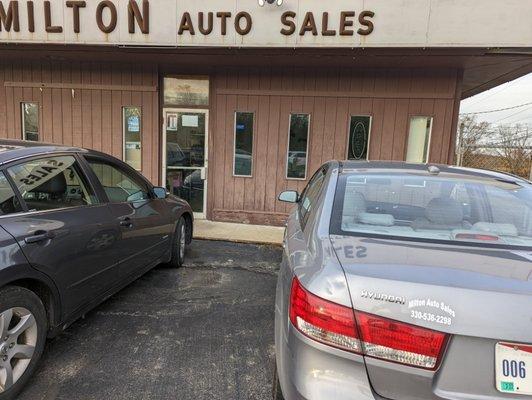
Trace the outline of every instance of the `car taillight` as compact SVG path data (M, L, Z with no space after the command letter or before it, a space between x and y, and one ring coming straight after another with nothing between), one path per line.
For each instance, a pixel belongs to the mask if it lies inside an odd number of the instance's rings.
M423 368L432 369L437 368L446 340L447 334L439 332L361 312L355 311L356 320L360 336L363 343L364 355Z
M361 345L358 338L353 310L349 307L342 306L323 299L305 290L301 285L298 279L294 278L292 284L290 302L290 319L293 325L304 334L315 340L335 347L354 352L361 353Z
M438 366L447 338L447 334L362 312L326 300L314 295L303 288L298 279L294 278L292 283L289 314L292 324L301 332L307 336L319 342L338 348L367 356L427 369L434 369Z

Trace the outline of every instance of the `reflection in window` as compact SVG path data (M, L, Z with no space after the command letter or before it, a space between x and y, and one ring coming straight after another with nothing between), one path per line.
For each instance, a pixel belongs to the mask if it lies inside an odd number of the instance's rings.
M187 201L190 205L193 211L199 213L203 212L204 206L204 188L205 182L202 178L200 169L184 169L180 170L167 170L167 189L173 194Z
M145 200L150 198L147 188L128 173L115 165L98 160L88 158L89 165L97 177L105 192L110 202L116 203L127 202L132 202L141 200Z
M201 112L177 113L166 113L166 161L168 167L203 167L205 162L205 151L206 120L205 113Z
M309 129L309 124L310 114L290 114L290 125L288 149L287 160L287 178L305 179L306 175L307 159L307 149Z
M141 109L138 107L123 107L123 118L124 140L124 161L137 170L142 170L142 147L141 143L142 139L141 128L142 128L141 121Z
M164 103L167 105L190 106L209 106L209 80L205 78L177 78L165 77L163 82L164 86Z
M30 210L47 210L96 204L97 200L91 188L82 178L82 173L74 157L70 156L58 156L28 161L9 168L8 171L27 205Z
M349 160L368 160L368 150L370 135L370 131L371 117L367 116L351 116L350 120L349 135L348 152L347 156Z
M253 147L253 132L254 114L247 112L236 112L235 117L235 142L234 165L234 175L239 176L252 176Z
M21 103L22 117L22 130L23 128L22 136L24 140L35 141L39 141L39 107L37 103Z
M0 215L5 215L19 212L23 211L20 203L8 181L4 174L5 173L0 172Z
M428 163L428 156L432 123L432 117L427 117L417 116L410 119L410 125L407 149L406 161L417 163Z

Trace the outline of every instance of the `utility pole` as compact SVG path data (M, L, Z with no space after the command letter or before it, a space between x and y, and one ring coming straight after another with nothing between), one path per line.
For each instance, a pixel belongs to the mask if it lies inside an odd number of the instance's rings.
M457 166L462 166L463 148L463 140L464 130L465 128L464 121L461 121L460 124L458 134L458 147L457 162Z

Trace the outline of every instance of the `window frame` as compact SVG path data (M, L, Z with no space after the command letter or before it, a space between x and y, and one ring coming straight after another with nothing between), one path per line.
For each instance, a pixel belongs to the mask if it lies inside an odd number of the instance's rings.
M309 150L311 127L311 113L301 112L290 112L289 116L288 127L287 145L286 152L285 163L286 161L285 170L285 179L289 180L302 181L307 180L308 172L308 162ZM308 115L308 121L307 138L305 155L305 173L303 178L290 177L288 175L288 162L290 150L290 137L291 119L293 115Z
M406 162L426 164L429 163L431 153L430 150L432 140L432 136L434 124L434 115L429 115L411 114L409 116L407 128L405 146L404 151L404 155L403 157ZM410 136L410 129L412 122L413 118L425 118L430 119L430 127L428 137L427 149L426 160L419 162L411 161L407 161L408 149L409 140Z
M254 160L255 138L255 123L256 125L255 112L253 111L240 111L236 110L234 113L233 146L233 177L248 178L252 178L254 171ZM237 115L238 113L245 114L250 114L253 116L252 137L252 141L251 164L250 173L251 174L247 175L235 174L236 162L236 129Z
M28 215L61 211L75 210L92 207L98 207L105 203L98 186L94 182L91 175L87 170L84 161L85 161L78 153L66 152L58 152L56 153L43 153L20 158L12 161L4 165L0 170L6 177L21 204L23 210L22 212L0 216L0 218L6 217L10 217L18 215ZM74 158L78 165L80 172L80 178L87 187L87 188L92 190L96 202L93 204L88 204L69 207L64 207L52 209L31 211L28 206L15 182L8 171L9 168L35 160L50 158L55 156L60 157L70 156Z
M122 105L122 129L123 133L122 138L122 144L123 152L122 157L124 162L129 165L126 159L126 132L125 113L126 109L131 108L137 108L140 112L139 133L141 146L140 151L141 158L140 159L140 169L133 168L137 171L142 172L143 158L143 110L142 106L128 105Z
M21 134L22 140L27 141L35 142L36 143L41 142L41 107L39 102L37 101L22 101L20 102L20 106L19 108L21 113L20 117L21 127ZM24 124L25 119L24 106L26 104L34 104L37 106L38 116L37 120L38 126L38 130L37 134L38 136L38 140L36 141L27 140L25 128L25 122Z
M347 139L345 155L345 160L358 161L370 161L370 147L372 134L373 116L372 114L350 114L347 123ZM357 160L355 159L349 159L349 148L351 133L351 119L354 117L365 117L369 118L369 122L368 135L367 145L366 158Z
M128 164L123 161L116 159L111 159L104 156L89 153L82 156L90 175L96 183L98 187L98 192L104 200L105 203L112 204L130 204L142 201L152 200L156 198L153 191L154 186L143 176L136 170ZM130 178L133 182L142 187L145 188L149 196L149 199L145 199L132 201L118 202L112 202L106 193L103 185L94 171L91 166L90 160L94 160L101 163L116 166L119 170L123 170L123 173Z

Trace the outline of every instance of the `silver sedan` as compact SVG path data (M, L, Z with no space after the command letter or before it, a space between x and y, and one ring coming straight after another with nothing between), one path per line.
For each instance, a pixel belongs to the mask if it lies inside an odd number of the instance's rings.
M532 186L528 181L506 174L444 166L383 162L328 162L317 171L302 194L290 191L281 193L278 199L296 204L288 220L281 268L277 287L275 315L276 375L274 399L299 400L400 399L485 399L532 398Z

